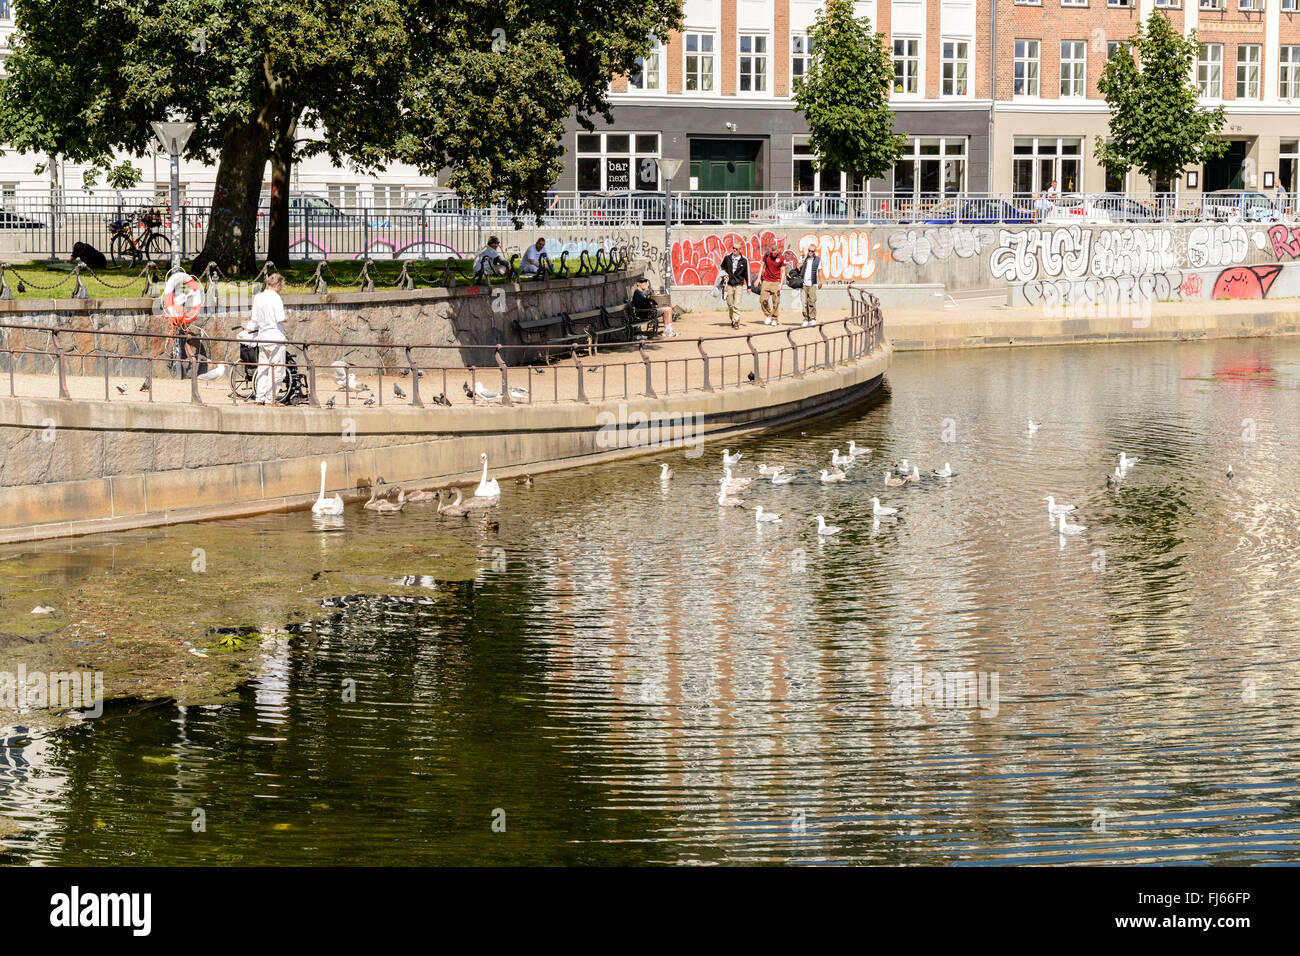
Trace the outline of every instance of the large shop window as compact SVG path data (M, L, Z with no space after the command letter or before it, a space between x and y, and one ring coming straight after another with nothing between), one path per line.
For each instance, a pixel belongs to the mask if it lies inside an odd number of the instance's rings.
M965 190L967 155L967 137L911 137L903 154L894 164L894 194L921 197L943 197L957 195Z
M809 146L806 137L796 137L792 142L793 165L793 188L794 192L819 193L835 193L842 192L846 186L844 174L838 171L816 169L816 155Z
M1013 191L1019 195L1031 196L1048 191L1054 179L1061 193L1077 192L1081 187L1083 141L1082 137L1015 137L1013 141Z
M625 190L657 190L659 186L657 164L653 161L659 156L660 138L659 133L608 133L577 134L577 189L582 192Z

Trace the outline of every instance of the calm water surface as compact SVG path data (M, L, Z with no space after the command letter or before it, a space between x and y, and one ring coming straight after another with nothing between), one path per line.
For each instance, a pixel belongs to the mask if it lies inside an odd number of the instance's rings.
M881 398L849 415L740 440L746 477L765 461L805 473L789 486L756 485L743 496L785 518L759 531L749 510L716 507L720 447L693 461L671 452L678 476L665 491L649 459L541 477L532 490L505 483L497 532L411 505L399 520L472 543L483 559L478 581L428 583L421 599L354 596L304 632L266 644L259 677L231 705L140 709L0 749L0 810L26 829L0 844L0 860L13 863L699 863L771 862L913 864L1300 862L1298 522L1300 343L1264 341L1033 349L898 356ZM996 703L899 696L897 677L971 672L996 681ZM843 485L822 486L811 472L851 438L877 450ZM928 470L949 460L958 477L885 492L878 470L904 456ZM299 532L313 520L305 512L227 523L231 536ZM1086 534L1062 541L1046 520L1044 494L1077 504ZM68 558L111 546L124 561L149 535L78 540ZM1104 483L1120 449L1142 459L1118 491ZM872 523L870 496L904 507L902 521ZM328 536L330 561L347 561L348 531ZM813 515L845 528L835 540L818 540ZM193 832L194 809L203 809L207 831ZM364 524L351 508L344 527Z

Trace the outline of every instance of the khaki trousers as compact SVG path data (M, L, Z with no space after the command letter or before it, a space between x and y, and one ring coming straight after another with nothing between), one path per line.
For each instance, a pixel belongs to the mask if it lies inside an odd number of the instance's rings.
M765 315L772 318L777 318L779 313L782 282L778 281L765 281L761 282L760 306Z
M742 311L741 300L747 288L743 285L727 286L726 291L726 303L729 321L733 324L737 324L740 320L740 316Z
M817 322L817 289L815 285L806 285L802 286L803 308L804 321Z

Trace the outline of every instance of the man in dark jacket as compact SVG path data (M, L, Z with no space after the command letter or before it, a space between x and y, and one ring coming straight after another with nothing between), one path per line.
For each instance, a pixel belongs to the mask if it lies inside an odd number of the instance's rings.
M739 328L739 319L741 298L750 283L749 264L741 249L741 242L733 237L731 244L731 251L721 260L720 271L725 277L726 288L725 293L728 315L732 328Z

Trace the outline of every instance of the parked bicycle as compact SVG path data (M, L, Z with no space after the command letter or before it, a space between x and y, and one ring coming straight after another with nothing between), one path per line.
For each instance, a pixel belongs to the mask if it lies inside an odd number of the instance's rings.
M169 336L165 343L169 369L179 378L188 378L190 374L190 357L193 353L198 359L198 375L205 375L209 369L209 358L210 354L208 333L203 328L173 320L169 332Z
M134 265L146 260L158 263L170 262L171 255L171 240L165 233L155 231L162 223L162 216L156 208L149 208L142 211L134 218L138 220L138 228L133 228L132 219L117 219L108 223L111 235L110 253L115 266L127 263Z

